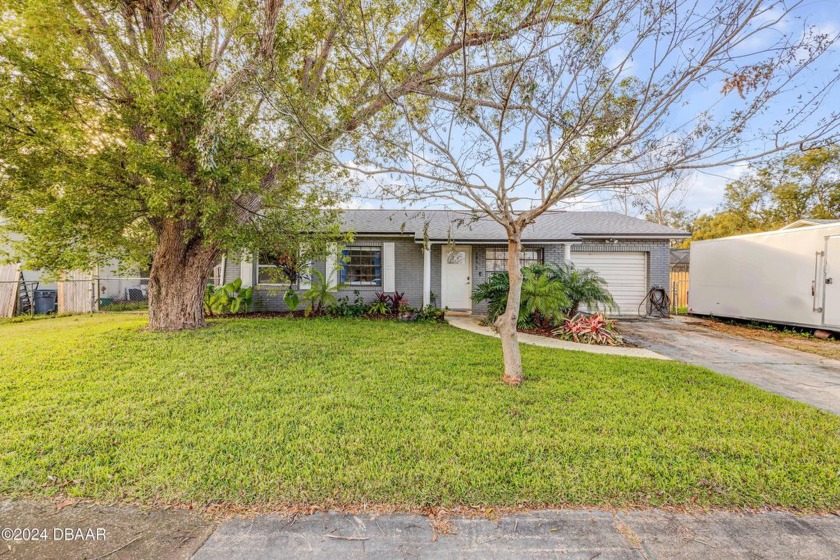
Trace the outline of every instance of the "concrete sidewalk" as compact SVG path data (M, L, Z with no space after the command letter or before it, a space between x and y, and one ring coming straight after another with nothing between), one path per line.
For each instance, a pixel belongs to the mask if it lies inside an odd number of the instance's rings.
M642 348L615 346L604 346L578 343L549 337L525 333L517 333L520 343L543 347L597 354L616 355L621 356L670 360L671 358L648 349ZM447 322L453 326L474 333L499 338L498 333L491 327L481 324L482 317L472 316L455 316L446 318Z
M330 559L334 558L359 559L425 558L432 559L512 559L565 558L588 560L629 559L738 559L745 558L784 559L819 559L840 558L840 516L795 516L786 512L743 515L731 513L683 514L655 510L612 513L600 510L560 510L531 512L505 516L496 520L459 518L433 522L427 517L407 514L359 515L332 513L286 518L275 515L264 515L248 519L240 518L223 523L195 554L196 560Z

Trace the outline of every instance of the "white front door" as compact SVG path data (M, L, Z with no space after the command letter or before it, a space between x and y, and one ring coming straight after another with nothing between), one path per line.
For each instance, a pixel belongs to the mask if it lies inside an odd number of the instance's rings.
M443 245L442 250L442 297L441 306L456 310L471 310L471 251L469 246L455 246Z
M823 322L826 326L835 327L840 327L840 236L834 236L827 239L826 247L824 287L824 309Z

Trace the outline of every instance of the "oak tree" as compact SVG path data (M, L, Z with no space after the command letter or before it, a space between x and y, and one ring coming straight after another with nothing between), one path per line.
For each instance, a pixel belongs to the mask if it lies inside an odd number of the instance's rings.
M321 210L338 206L344 194L333 187L343 182L323 151L397 100L414 92L415 84L443 79L439 66L543 22L547 4L497 0L480 3L413 2L402 0L323 1L311 0L0 0L0 211L11 230L26 235L18 250L31 265L59 272L113 259L150 259L149 301L150 330L173 330L203 326L202 301L205 280L222 251L269 248L292 251L302 238L324 240L337 232L336 213ZM461 33L461 20L481 18L482 24Z

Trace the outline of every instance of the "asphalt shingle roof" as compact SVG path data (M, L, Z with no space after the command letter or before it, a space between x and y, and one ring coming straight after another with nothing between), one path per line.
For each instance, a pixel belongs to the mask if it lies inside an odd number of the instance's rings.
M345 210L343 216L344 230L362 234L413 234L416 240L422 240L426 230L430 241L453 241L458 242L477 241L506 242L506 235L502 226L491 219L485 217L478 219L468 212L443 210L365 210ZM645 237L674 238L687 237L688 233L640 219L613 212L595 211L550 211L538 217L535 223L528 226L523 233L523 241L529 242L550 241L578 241L586 237Z

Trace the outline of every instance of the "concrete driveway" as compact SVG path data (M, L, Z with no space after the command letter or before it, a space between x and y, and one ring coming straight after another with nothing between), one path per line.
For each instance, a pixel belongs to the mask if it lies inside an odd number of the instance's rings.
M705 367L717 372L737 378L786 397L804 402L827 411L840 415L840 361L704 328L702 321L688 317L675 317L668 319L654 319L621 321L621 330L628 341L674 359Z

